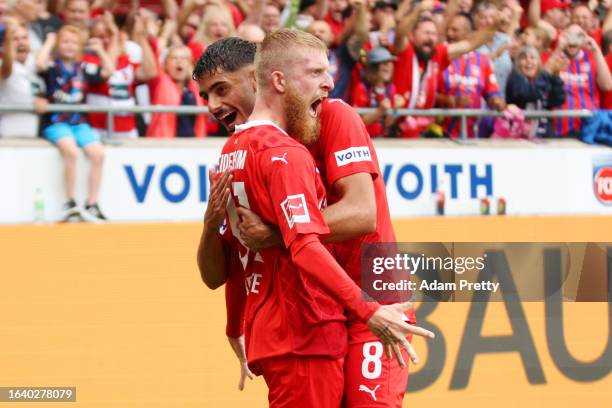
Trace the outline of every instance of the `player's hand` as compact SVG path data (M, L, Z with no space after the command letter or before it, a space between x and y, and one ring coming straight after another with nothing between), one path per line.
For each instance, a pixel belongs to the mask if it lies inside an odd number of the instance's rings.
M230 172L217 173L210 169L209 174L210 190L208 204L204 217L204 223L211 227L211 228L218 229L224 220L226 207L230 196L230 186L233 177Z
M412 310L412 303L409 302L381 306L367 322L368 327L380 340L383 344L388 345L392 348L400 366L405 367L406 364L401 355L398 345L404 348L409 355L412 362L416 365L419 360L416 352L406 337L411 334L431 338L435 337L434 333L420 327L409 324L405 322L405 312Z
M239 218L238 228L245 246L247 246L252 251L257 252L263 249L275 246L279 246L280 241L276 230L263 222L259 216L249 209L240 206L237 210L237 214Z
M247 376L251 380L253 379L254 375L250 370L248 366L245 348L245 343L244 336L237 337L239 338L228 337L228 340L234 352L239 359L241 372L240 377L238 388L241 392L244 388Z

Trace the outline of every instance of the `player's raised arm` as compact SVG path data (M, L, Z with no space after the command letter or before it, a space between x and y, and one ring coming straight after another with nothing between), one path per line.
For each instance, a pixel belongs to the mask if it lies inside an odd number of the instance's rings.
M221 174L217 180L212 170L209 174L210 186L210 191L208 204L204 218L204 223L197 255L197 261L202 280L211 289L215 289L224 284L227 278L227 271L226 266L228 255L228 250L224 243L219 230L225 218L225 208L230 195L230 185L232 177L229 172Z

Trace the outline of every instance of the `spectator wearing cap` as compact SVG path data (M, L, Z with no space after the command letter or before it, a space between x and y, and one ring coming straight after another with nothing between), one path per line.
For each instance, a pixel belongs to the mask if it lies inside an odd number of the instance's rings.
M475 32L470 38L451 44L439 44L438 27L431 18L419 18L420 13L424 10L431 10L433 6L433 1L426 1L416 5L410 13L403 18L397 26L393 49L394 54L398 56L395 66L394 81L397 91L407 102L407 107L413 109L428 109L434 106L438 91L440 71L444 70L452 60L477 48L491 40L497 29L497 25ZM401 125L403 137L418 137L433 121L429 118L407 118Z
M329 73L334 81L334 89L330 92L330 97L348 100L348 92L350 85L353 70L360 58L360 52L368 38L369 22L369 18L365 3L365 0L351 0L351 5L355 12L353 17L355 21L353 25L353 33L348 39L337 47L333 47L333 34L330 27L326 22L321 20L315 21L308 27L307 32L315 36L325 43L330 50L329 57Z
M569 63L566 68L560 71L560 76L564 83L567 97L560 109L580 110L578 109L597 110L601 107L600 95L602 91L612 91L612 77L604 56L594 39L586 34L580 26L573 24L561 34L558 46L549 58L567 59ZM578 136L582 123L579 118L562 118L554 120L554 131L556 136Z
M477 50L488 55L492 61L501 97L505 98L505 88L508 76L512 70L513 65L509 49L512 43L512 39L509 35L497 29L491 40ZM499 12L497 8L494 4L486 1L478 4L476 14L475 25L478 30L494 27L495 23L495 17Z
M560 58L550 58L544 68L542 65L539 52L535 47L527 46L520 49L516 56L515 67L508 79L506 100L508 104L513 104L524 110L551 110L562 105L565 101L566 96L563 82L559 75L560 70L567 66L567 60ZM552 121L547 118L542 118L531 121L530 137L553 137Z
M366 63L359 82L351 88L351 99L353 106L361 108L377 108L375 112L363 115L363 120L371 137L376 137L391 136L390 131L394 122L394 118L389 114L391 109L402 108L405 102L403 98L395 92L395 87L392 82L395 57L391 55L388 49L381 47L376 47L369 51L366 58Z
M372 25L369 37L369 43L372 48L380 46L388 48L392 48L394 40L396 22L395 17L395 13L398 7L395 0L377 0L371 10L371 21Z
M440 87L437 99L437 105L446 108L480 109L485 101L489 107L501 112L505 107L505 103L500 94L499 88L492 63L488 55L479 51L472 51L453 60L447 68L440 73ZM466 40L473 32L473 23L469 14L459 13L452 18L448 24L446 37L449 44L455 43ZM460 118L446 118L443 123L443 129L449 137L456 138L460 131ZM467 131L468 137L474 137L477 120L473 118L468 118L467 125Z
M170 47L165 58L163 66L158 67L159 75L149 82L152 103L156 105L175 106L203 106L205 102L200 98L197 84L191 79L192 65L191 49L183 45ZM186 137L206 137L206 121L204 115L164 113L154 113L151 118L151 122L147 132L147 136L161 138Z

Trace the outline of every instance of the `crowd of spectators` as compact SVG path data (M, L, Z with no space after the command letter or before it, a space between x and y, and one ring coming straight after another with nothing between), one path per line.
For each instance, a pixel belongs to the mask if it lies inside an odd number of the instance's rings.
M576 118L540 119L524 123L519 134L503 132L505 121L518 120L517 110L585 109L595 111L612 109L612 52L612 13L608 13L612 0L591 0L585 3L551 0L156 0L0 0L0 105L34 106L39 114L9 113L0 114L0 136L42 136L61 148L67 169L72 165L78 145L95 162L101 162L104 153L99 143L108 130L106 113L47 113L48 103L100 105L118 107L157 105L206 106L191 76L192 66L207 46L221 38L234 35L259 43L267 33L286 25L305 30L321 39L330 48L330 74L336 83L331 96L343 99L356 107L376 109L363 117L372 137L458 136L461 122L458 118L394 116L393 109L466 108L511 112L500 118L468 119L467 132L470 137L555 137L578 136L582 121ZM112 116L113 136L126 138L147 137L201 137L227 134L212 116L168 113L139 114L117 113ZM96 166L92 166L90 204L95 204Z

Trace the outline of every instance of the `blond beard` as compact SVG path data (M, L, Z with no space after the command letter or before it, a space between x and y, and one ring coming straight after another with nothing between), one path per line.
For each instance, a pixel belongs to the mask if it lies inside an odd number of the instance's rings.
M283 100L283 106L285 114L287 129L289 135L303 144L307 146L311 145L316 142L319 136L320 126L320 122L319 118L312 118L309 113L310 105L304 100L296 89L292 85L287 85L287 91Z

